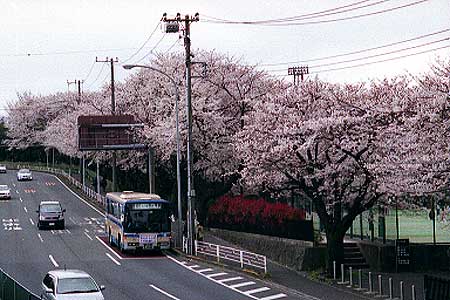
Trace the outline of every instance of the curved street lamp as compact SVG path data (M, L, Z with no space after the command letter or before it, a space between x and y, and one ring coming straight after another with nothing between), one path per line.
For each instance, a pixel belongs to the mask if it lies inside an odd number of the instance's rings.
M177 151L176 155L177 173L177 195L178 217L178 239L177 244L180 245L182 234L182 219L181 196L181 189L180 166L180 146L179 123L179 110L178 106L179 98L179 94L178 87L174 79L169 75L161 70L147 65L132 64L123 65L123 68L129 70L135 68L142 68L149 69L156 72L161 74L168 78L173 85L175 92L176 97L175 101L176 117L176 137Z

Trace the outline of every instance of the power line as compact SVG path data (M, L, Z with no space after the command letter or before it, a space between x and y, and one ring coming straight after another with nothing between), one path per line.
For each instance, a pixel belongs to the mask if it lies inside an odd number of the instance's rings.
M369 13L362 14L340 18L325 20L314 21L300 22L293 22L279 23L269 22L265 23L264 21L214 21L210 20L204 22L223 24L238 25L236 24L243 25L250 25L271 26L275 26L279 27L282 26L292 26L309 25L329 23L348 20L357 19L361 18L380 14L390 12L420 4L430 0L420 0L414 2L403 5L385 9Z
M159 41L158 41L152 49L139 60L135 63L138 63L145 59L146 58L151 54L153 54L153 52L159 45L165 37L167 35L163 34Z
M380 46L364 49L345 53L341 54L323 57L312 59L298 61L290 62L277 63L261 64L260 66L268 67L294 64L325 60L335 58L357 54L374 50L380 49L397 45L421 39L450 31L450 29L445 29L443 30L428 34L397 42L387 44Z
M33 56L42 56L63 55L79 54L88 53L94 53L110 51L121 51L134 50L138 48L134 47L132 48L120 48L100 49L78 50L59 51L40 53L32 53L10 54L0 54L0 57L14 57Z
M154 29L151 33L150 35L142 45L138 49L136 52L122 62L122 63L126 63L127 62L137 55L145 46L150 40L151 39L158 28L160 24L160 21L158 21Z
M309 67L311 68L318 68L335 65L340 64L347 63L364 60L382 56L393 54L418 48L450 40L450 36L442 39L422 44L414 46L404 48L391 51L383 53L367 56L359 58L351 59L342 61L327 63L319 65L315 65ZM271 70L274 71L281 71L286 69L278 69L276 70Z
M444 49L449 48L450 48L450 45L446 45L448 46L444 46L418 52L387 59L371 62L344 67L331 69L322 70L311 72L311 74L316 74L335 71L353 68L365 66L374 64L379 63L391 61L405 58L418 55L427 53Z
M97 75L93 82L87 86L87 90L88 89L93 86L94 83L97 82L97 81L102 73L105 67L105 64L102 64L102 68L101 68L99 73Z
M175 41L165 52L166 53L171 52L169 51L173 49L172 48L176 45L180 43L178 42L181 40L178 39L176 40Z
M350 8L348 7L356 6L372 0L364 0L347 5L325 10L313 13L304 14L296 16L289 17L277 19L272 19L257 21L251 21L248 23L257 24L261 24L278 23L292 21L297 21L301 20L317 18L330 15L339 14L364 8L381 4L392 0L383 0L376 2L367 4L359 7ZM212 18L211 22L226 23L231 23L235 21L206 16L206 18Z
M94 61L91 66L88 73L87 74L84 79L85 82L89 77L92 71L95 64L95 61Z

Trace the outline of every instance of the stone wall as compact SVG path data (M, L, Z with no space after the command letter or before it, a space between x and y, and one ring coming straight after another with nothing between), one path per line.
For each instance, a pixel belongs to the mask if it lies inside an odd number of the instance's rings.
M249 251L264 255L269 259L298 271L312 270L320 268L324 268L326 261L326 247L314 247L312 242L288 239L269 236L211 228L210 230L211 234L231 243L239 246Z

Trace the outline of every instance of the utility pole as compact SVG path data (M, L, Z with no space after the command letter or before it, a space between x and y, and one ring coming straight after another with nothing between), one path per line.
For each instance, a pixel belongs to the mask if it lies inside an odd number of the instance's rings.
M299 85L299 76L302 82L304 79L304 75L309 74L309 67L307 66L301 66L299 67L292 67L288 68L288 75L293 75L294 77L294 85L297 86Z
M184 42L186 59L185 57L186 81L186 108L188 128L187 153L187 198L188 214L187 216L188 254L194 254L194 243L196 230L196 226L194 217L195 211L195 192L192 173L193 166L192 153L192 115L191 92L191 52L190 27L191 23L199 21L199 14L197 13L192 17L186 14L183 19L179 12L174 19L168 19L166 14L163 14L162 20L166 25L166 32L179 32L179 23L184 23Z
M114 71L114 63L119 61L118 60L117 56L115 59L106 57L106 59L104 60L99 60L96 56L96 62L101 62L105 63L109 62L111 67L111 109L112 115L115 115L115 90ZM112 175L112 191L115 192L116 190L116 172L117 156L115 151L113 151L113 155L112 160L113 158Z

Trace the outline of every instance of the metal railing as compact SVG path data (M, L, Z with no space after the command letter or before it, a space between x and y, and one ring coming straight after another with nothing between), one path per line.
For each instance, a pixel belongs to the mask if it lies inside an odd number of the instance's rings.
M0 300L38 300L42 298L33 293L16 281L9 275L0 268Z
M195 254L197 257L199 253L200 254L208 256L215 257L217 262L220 262L221 260L225 260L238 263L242 269L246 266L264 270L264 273L267 273L267 261L266 256L225 246L223 246L205 242L195 240Z

